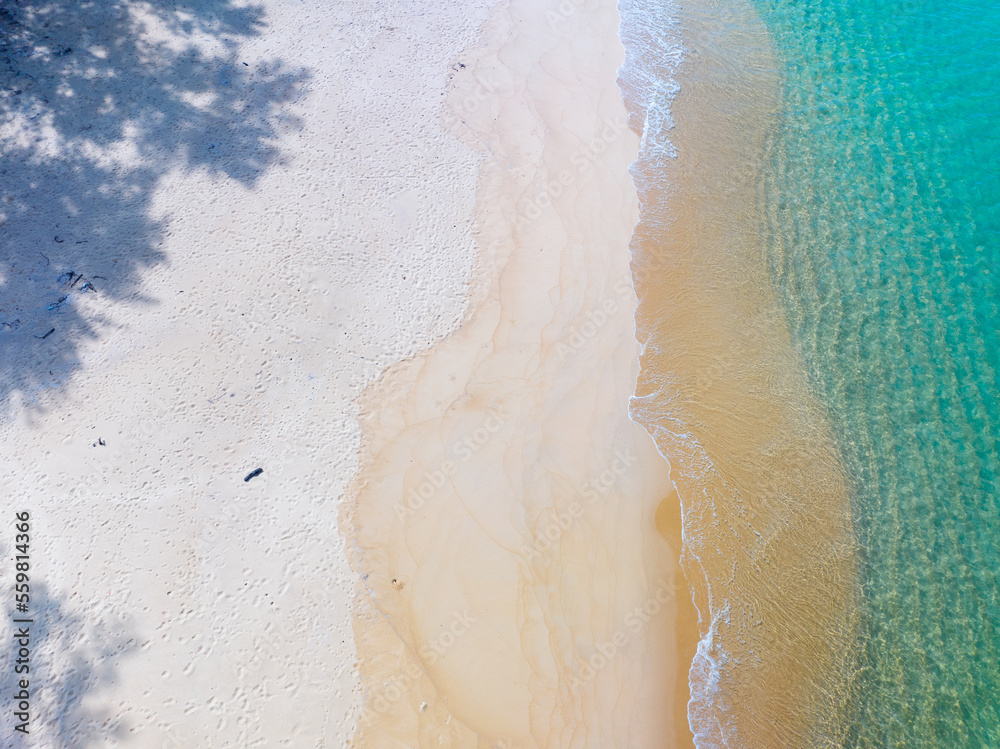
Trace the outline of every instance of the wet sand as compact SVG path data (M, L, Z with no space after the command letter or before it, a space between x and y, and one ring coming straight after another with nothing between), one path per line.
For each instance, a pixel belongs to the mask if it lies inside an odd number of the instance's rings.
M679 552L657 528L657 510L673 493L668 464L627 410L639 368L628 245L638 214L629 168L640 140L628 127L616 76L623 57L614 2L536 3L514 0L493 10L481 43L458 58L444 117L447 127L483 157L476 195L475 241L479 255L468 315L456 332L418 357L391 368L363 399L363 468L353 483L342 520L354 569L361 575L355 627L366 700L355 746L549 747L676 746L685 742L686 665L678 658L677 610L688 594L675 562Z

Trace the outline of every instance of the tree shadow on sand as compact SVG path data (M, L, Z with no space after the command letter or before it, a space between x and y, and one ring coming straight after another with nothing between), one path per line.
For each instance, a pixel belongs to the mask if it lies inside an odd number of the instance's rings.
M64 749L83 749L104 744L121 736L124 729L106 709L87 699L113 683L116 676L116 663L137 646L134 640L122 626L109 633L106 624L85 621L68 610L65 603L52 596L44 585L32 585L29 617L34 621L28 626L30 642L30 673L17 675L14 668L18 645L14 638L20 624L6 625L5 647L0 652L0 665L3 669L3 716L0 720L0 736L4 739L3 746L49 746ZM30 702L29 725L30 737L16 731L13 698L18 693L17 679L29 679Z
M100 308L118 300L142 300L141 271L166 261L158 248L166 232L165 222L151 217L151 197L159 179L174 169L200 170L250 186L281 157L276 144L278 129L292 118L282 112L308 77L305 69L287 70L280 60L262 61L239 57L240 44L264 32L263 10L258 6L238 6L225 0L196 0L189 5L160 1L0 0L0 404L8 404L15 393L25 403L42 387L60 387L78 366L81 342L99 336L106 321Z

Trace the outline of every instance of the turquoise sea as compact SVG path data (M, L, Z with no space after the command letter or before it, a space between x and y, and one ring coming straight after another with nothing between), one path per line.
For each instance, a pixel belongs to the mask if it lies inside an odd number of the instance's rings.
M863 619L861 655L850 701L848 747L1000 748L1000 460L997 453L1000 430L1000 314L1000 4L989 0L753 0L779 55L783 82L780 125L770 138L763 185L768 260L796 345L808 367L813 390L824 404L850 478L851 501L862 563Z

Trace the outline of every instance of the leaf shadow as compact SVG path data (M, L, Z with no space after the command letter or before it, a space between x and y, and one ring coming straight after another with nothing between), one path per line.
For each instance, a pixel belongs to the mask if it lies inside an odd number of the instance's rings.
M135 647L135 639L122 624L112 628L105 622L89 622L70 611L66 603L53 595L44 584L31 585L30 611L24 615L33 621L29 624L9 623L8 647L0 651L0 663L4 676L4 694L10 697L4 716L3 734L7 736L4 746L38 746L46 745L66 749L85 749L124 737L124 728L105 708L88 699L115 681L117 674L116 664ZM19 693L21 679L28 680L29 706L28 736L14 729L17 722L14 699ZM27 672L16 673L19 645L15 637L22 626L27 628L30 653Z
M153 305L157 292L141 285L145 271L168 262L161 246L169 231L168 220L154 213L153 197L159 182L171 172L197 172L251 188L270 167L283 162L277 136L298 123L286 110L309 77L308 69L290 68L280 60L246 60L239 55L243 44L267 30L261 6L238 6L227 0L197 0L191 3L87 2L64 0L0 0L0 404L31 404L40 390L61 390L79 367L82 343L102 337L111 321L108 311L117 302Z

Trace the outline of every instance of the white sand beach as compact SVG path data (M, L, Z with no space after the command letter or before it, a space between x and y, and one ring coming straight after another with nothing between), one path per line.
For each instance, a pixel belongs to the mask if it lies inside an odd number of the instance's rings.
M205 2L174 12L138 2L53 16L43 44L73 48L72 54L46 59L28 50L12 60L22 90L4 122L2 307L3 333L6 408L0 442L4 523L14 511L31 510L34 611L48 622L48 635L37 639L33 734L26 747L343 746L351 737L360 705L350 610L355 584L337 528L337 501L357 465L356 395L387 365L420 350L452 329L463 311L472 255L471 224L477 156L440 127L441 105L454 57L476 38L486 8L374 2L335 8L319 3L268 2L259 7ZM72 103L23 105L45 73L71 81ZM141 203L99 197L100 189L126 191L133 182L142 191ZM63 151L94 172L89 181L75 181ZM0 543L8 554L14 541L6 525ZM67 272L84 275L73 289ZM6 711L1 731L13 736ZM114 56L133 44L127 60ZM257 466L264 474L243 482Z
M637 202L627 170L638 148L615 82L622 55L613 1L322 4L302 2L82 5L22 2L7 43L0 160L0 345L5 407L0 422L0 549L12 555L14 512L31 512L32 612L36 617L31 736L14 735L11 715L0 717L0 733L25 747L555 747L672 746L679 727L667 706L675 699L675 555L650 520L671 489L666 463L626 409L638 372L628 248Z

